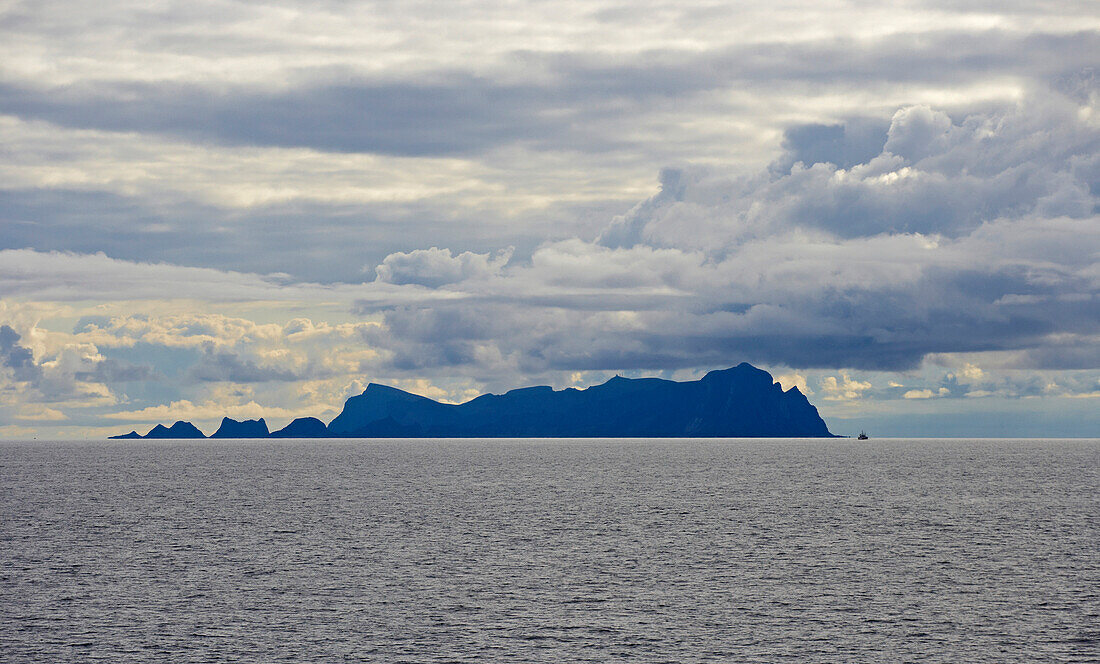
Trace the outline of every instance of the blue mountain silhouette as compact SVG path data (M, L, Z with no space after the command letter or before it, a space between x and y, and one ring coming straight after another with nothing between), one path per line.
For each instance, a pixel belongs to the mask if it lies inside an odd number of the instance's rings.
M205 435L191 423L183 421L177 421L170 427L166 427L160 423L141 438L152 439L182 439L205 438ZM132 437L128 435L119 437Z
M294 420L284 428L274 432L270 433L269 437L276 438L314 438L327 437L327 426L320 420L313 417L303 417Z
M797 388L784 391L767 372L744 363L730 369L711 372L698 381L678 382L654 378L632 379L615 377L603 384L581 390L573 388L557 391L545 386L513 390L501 395L486 394L459 405L444 404L390 387L371 383L361 395L348 399L342 412L328 426L329 436L361 437L805 437L832 436L815 408Z
M584 389L554 390L547 386L516 389L501 395L485 394L463 404L445 404L392 387L371 383L362 393L347 400L341 413L326 426L315 418L299 418L280 431L269 433L263 419L238 422L225 418L215 437L374 438L447 437L832 437L814 405L795 387L784 391L767 372L744 363L729 369L712 371L697 381L679 382L655 378L630 379L617 376L602 384ZM202 437L202 433L188 423L178 422L169 430L160 425L143 438ZM165 435L169 433L192 433L197 435ZM133 433L116 438L137 436Z
M268 427L264 419L254 420L239 421L224 417L218 430L209 437L214 438L264 438L268 437L269 433Z

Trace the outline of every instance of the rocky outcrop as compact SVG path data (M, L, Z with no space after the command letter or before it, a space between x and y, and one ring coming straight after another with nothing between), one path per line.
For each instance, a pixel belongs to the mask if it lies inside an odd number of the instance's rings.
M268 437L277 438L318 438L327 437L328 433L326 425L319 419L312 417L303 417L294 420L284 428L271 433Z
M269 434L268 427L263 417L256 420L237 421L224 416L219 429L209 437L214 438L232 438L236 439L253 438L266 438Z
M170 427L166 427L160 423L141 438L150 439L200 439L206 437L199 429L189 422L181 421L177 421Z

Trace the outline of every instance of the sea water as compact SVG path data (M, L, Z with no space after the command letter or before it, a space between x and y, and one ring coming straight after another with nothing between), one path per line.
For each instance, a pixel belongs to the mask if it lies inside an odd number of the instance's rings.
M1082 662L1100 659L1100 440L501 440L207 441L0 442L0 662L777 662Z

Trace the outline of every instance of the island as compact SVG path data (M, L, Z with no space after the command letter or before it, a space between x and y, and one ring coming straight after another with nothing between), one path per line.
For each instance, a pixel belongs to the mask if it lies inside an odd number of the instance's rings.
M555 390L548 386L521 388L501 394L485 394L462 404L443 403L389 386L370 383L362 393L347 399L340 414L326 425L319 418L298 418L279 431L269 432L263 418L241 422L225 417L214 438L542 438L767 437L833 437L817 410L795 386L785 390L765 371L743 362L729 369L711 371L696 381L674 381L657 378L628 378L617 376L598 386ZM190 423L177 422L169 428L159 425L142 437L135 432L111 438L198 438L204 435Z

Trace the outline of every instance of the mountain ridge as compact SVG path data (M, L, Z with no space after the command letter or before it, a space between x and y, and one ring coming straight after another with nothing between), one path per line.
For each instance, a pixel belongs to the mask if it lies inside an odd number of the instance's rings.
M461 404L448 404L378 383L369 383L362 393L348 398L339 414L327 425L316 418L297 418L281 430L269 432L263 418L241 422L226 417L213 437L300 438L398 438L649 437L834 437L816 409L796 386L784 391L768 372L743 362L735 367L711 371L698 380L680 382L652 377L635 379L616 376L600 384L580 389L572 387L556 391L548 385L519 388L500 394L486 393ZM143 437L134 432L113 438L168 438L174 429L185 438L204 437L192 424L177 421L170 430L160 424Z

